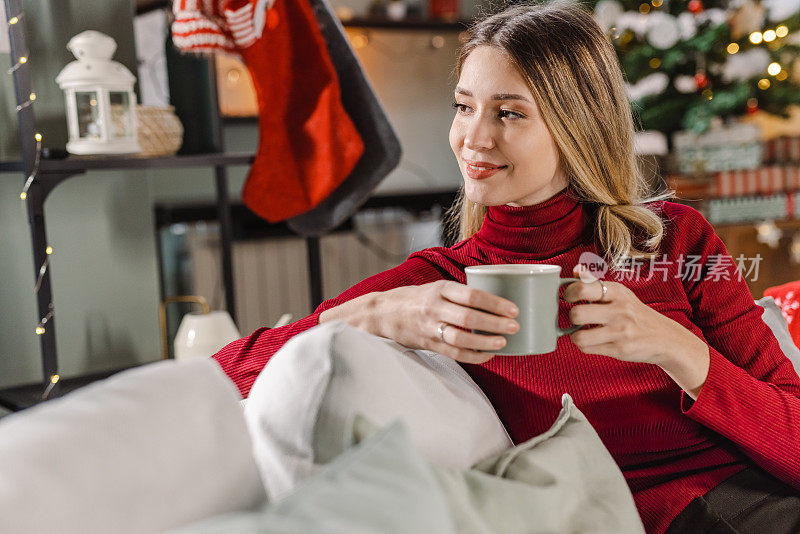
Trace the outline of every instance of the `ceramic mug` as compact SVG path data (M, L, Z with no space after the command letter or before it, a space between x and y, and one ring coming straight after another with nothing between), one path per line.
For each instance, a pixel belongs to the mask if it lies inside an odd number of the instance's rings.
M482 290L512 301L519 309L519 314L515 319L521 327L516 334L503 334L507 342L503 349L488 351L498 355L529 355L553 352L556 348L557 339L561 336L575 332L584 326L574 326L564 329L557 327L559 295L560 286L581 280L577 278L560 278L561 267L557 265L537 264L498 264L465 267L465 272L468 286ZM490 332L474 331L482 335Z

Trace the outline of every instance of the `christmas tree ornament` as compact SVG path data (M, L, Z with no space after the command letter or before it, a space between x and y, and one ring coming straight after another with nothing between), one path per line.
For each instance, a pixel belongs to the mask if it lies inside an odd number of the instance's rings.
M712 8L701 11L696 17L698 24L705 24L707 23L713 26L727 22L729 15L726 11L718 8Z
M656 48L664 50L671 48L677 44L681 37L681 29L676 18L666 13L657 12L647 17L647 24L646 37L649 44Z
M610 28L615 26L619 17L623 14L624 9L618 1L614 0L602 0L594 7L594 14L596 19L602 28L607 32L608 32Z
M684 94L688 94L696 92L698 88L695 78L692 76L684 75L680 75L675 77L673 81L673 85L678 92Z
M689 13L684 12L678 15L677 19L681 34L681 40L687 40L695 36L697 29L697 24L696 17Z
M785 20L797 13L800 9L800 0L762 0L761 3L767 10L767 18L773 22L777 22Z
M629 11L623 13L617 18L616 27L616 31L620 34L626 30L632 30L637 37L645 37L648 31L648 24L651 17L649 16L643 16L636 12Z
M178 21L184 9L192 10L215 24L218 31L229 39L217 48L223 50L232 42L251 74L256 92L259 110L259 144L256 156L242 191L242 199L249 209L269 222L278 222L310 210L330 195L350 174L364 152L364 143L341 102L340 86L323 38L307 0L279 0L268 10L262 0L232 0L225 2L202 2L202 7L197 0L179 0L172 5ZM184 33L182 43L191 51L194 37L203 45L203 31L196 36Z
M663 73L654 73L631 85L626 82L625 87L629 100L636 101L648 96L662 94L669 85L669 77Z
M708 84L708 79L705 73L699 72L694 75L694 79L697 89L701 89L701 90L706 88Z
M752 48L749 50L732 55L728 55L723 66L722 79L725 83L739 82L743 82L766 71L770 61L770 57L768 51L762 48Z
M704 10L704 6L702 0L690 0L687 5L687 8L689 12L696 15L700 13Z

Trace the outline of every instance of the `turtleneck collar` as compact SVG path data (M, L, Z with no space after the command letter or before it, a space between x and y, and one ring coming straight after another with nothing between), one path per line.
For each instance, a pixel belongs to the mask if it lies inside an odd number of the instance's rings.
M576 199L569 186L552 197L538 204L518 207L503 205L489 207L481 227L474 237L479 244L501 250L509 255L534 259L540 259L552 257L572 248L585 240L588 229L588 218L584 204Z

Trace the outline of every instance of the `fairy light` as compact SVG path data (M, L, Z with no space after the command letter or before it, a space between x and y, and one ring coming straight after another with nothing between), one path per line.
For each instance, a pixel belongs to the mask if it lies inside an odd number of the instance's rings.
M757 32L752 32L749 37L750 42L754 44L759 44L762 42L763 38L763 34L761 32L755 31Z
M35 131L34 138L36 142L34 164L19 197L24 201L28 199L28 190L38 175L41 158L42 134ZM44 262L39 269L36 283L34 287L34 291L38 296L54 250L51 246L46 246ZM54 307L52 298L48 305L48 310L44 317L40 320L35 329L35 334L40 337L46 333L46 325L54 316ZM42 394L42 401L47 399L60 379L60 374L55 373L50 376L49 382ZM19 57L14 65L7 72L16 78L16 71L29 63L29 51ZM28 100L16 106L16 111L20 112L32 105L38 97L32 90L28 96ZM19 24L25 13L20 13L6 21L9 27Z
M781 71L782 69L780 64L776 62L773 62L768 66L767 71L770 75L774 76L778 75Z
M787 26L783 25L779 25L775 30L776 36L782 38L787 36L789 31Z
M651 9L651 5L648 3L641 3L639 7L639 12L643 14L648 14Z
M787 79L788 75L787 71L783 70L782 70L777 74L775 76L778 81L783 81Z
M653 69L657 69L661 64L661 60L658 58L653 57L649 61L649 66Z
M36 284L34 289L37 294L39 292L43 278L46 272L50 262L50 258L53 252L52 247L48 246L45 251L46 252L46 256L45 260L39 270Z
M40 321L35 330L36 335L42 335L46 332L45 325L54 315L54 311L52 303L49 306L49 310L45 317Z
M763 90L765 90L769 88L771 84L769 79L763 78L762 79L758 81L758 87Z
M28 59L28 57L23 55L18 59L17 63L7 70L8 74L12 74L21 67L27 63Z
M663 2L662 0L652 0L652 6L657 8L662 6Z
M733 42L727 46L727 52L732 55L737 53L738 52L740 47L737 43Z
M46 400L49 396L52 390L60 379L60 377L57 373L50 376L50 380L47 386L42 395L42 400Z
M763 40L766 42L771 42L775 40L777 36L775 31L771 29L770 30L766 30L763 34Z
M36 148L34 164L33 168L24 186L22 193L21 192L20 197L23 201L27 199L27 194L30 187L33 182L38 175L40 161L41 151L41 147L42 135L37 132L34 137L36 141Z
M36 94L35 92L31 92L27 101L20 105L16 106L16 111L19 112L31 105L36 99Z

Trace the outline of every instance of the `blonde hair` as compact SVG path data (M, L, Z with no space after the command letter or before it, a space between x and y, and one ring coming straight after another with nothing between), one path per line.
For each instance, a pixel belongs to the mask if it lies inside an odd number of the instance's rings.
M495 46L507 53L527 83L558 149L560 162L572 190L579 201L594 205L596 236L611 265L618 268L627 258L651 258L664 236L664 224L660 216L643 204L674 197L673 190L651 195L651 188L638 165L633 146L635 128L631 108L625 92L622 73L614 48L592 16L574 1L557 0L552 2L518 4L476 22L469 30L470 37L459 52L456 68L458 78L466 59L477 46ZM478 232L488 208L466 199L463 187L449 213L451 232L463 240Z

